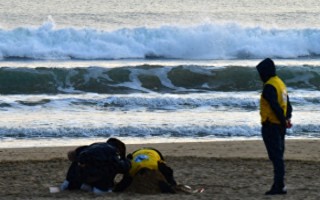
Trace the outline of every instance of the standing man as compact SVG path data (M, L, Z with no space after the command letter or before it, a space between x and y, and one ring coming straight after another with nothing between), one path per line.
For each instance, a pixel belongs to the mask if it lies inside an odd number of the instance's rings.
M256 67L259 73L260 77L264 84L262 93L260 101L260 111L262 127L262 134L263 140L267 150L269 158L272 162L274 170L274 182L270 190L265 193L267 195L286 194L287 193L284 181L285 171L284 159L285 141L286 128L291 128L291 124L290 120L292 111L292 109L287 92L286 86L280 78L276 75L276 71L274 63L269 57L260 62Z

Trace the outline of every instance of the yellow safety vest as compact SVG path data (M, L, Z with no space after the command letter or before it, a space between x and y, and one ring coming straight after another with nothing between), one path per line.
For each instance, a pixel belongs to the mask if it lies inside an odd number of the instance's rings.
M150 149L144 148L146 149L141 149L133 153L133 158L131 161L131 168L129 172L131 176L134 176L139 170L143 168L147 168L153 170L158 170L158 161L163 162L158 152L152 149Z
M287 110L287 91L286 86L283 82L278 76L273 76L275 77L271 77L264 85L269 84L273 86L276 90L277 94L277 99L280 106L284 112L284 116L286 116ZM260 105L260 109L261 121L262 123L268 121L272 123L279 124L281 124L275 113L271 108L268 102L264 99L262 95L261 94Z

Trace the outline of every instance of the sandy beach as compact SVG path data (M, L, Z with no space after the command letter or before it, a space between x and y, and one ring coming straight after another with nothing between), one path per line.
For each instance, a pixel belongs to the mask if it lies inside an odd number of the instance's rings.
M272 170L271 163L268 159L262 140L252 141L224 141L189 143L138 144L127 145L127 151L130 152L141 147L151 146L161 151L169 164L175 171L176 180L180 183L186 184L195 188L204 187L205 191L200 194L178 194L170 195L166 194L148 195L128 193L116 194L112 193L102 196L97 196L83 192L62 192L53 194L49 193L49 187L58 185L64 180L65 174L70 164L66 157L67 152L76 147L50 147L28 148L12 148L0 149L0 199L116 199L272 199L320 199L320 183L319 179L320 173L319 169L320 163L320 140L286 140L286 178L288 194L284 196L267 197L263 194L272 185Z

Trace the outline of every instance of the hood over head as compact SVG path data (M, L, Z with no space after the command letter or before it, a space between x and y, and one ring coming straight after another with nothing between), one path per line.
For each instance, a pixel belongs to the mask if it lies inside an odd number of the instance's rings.
M270 78L276 75L276 71L274 62L270 58L266 58L257 65L256 68L258 70L260 77L263 82L265 82Z
M118 150L120 154L121 158L125 158L126 152L126 147L124 143L123 142L116 138L109 138L107 141L108 144L118 149Z

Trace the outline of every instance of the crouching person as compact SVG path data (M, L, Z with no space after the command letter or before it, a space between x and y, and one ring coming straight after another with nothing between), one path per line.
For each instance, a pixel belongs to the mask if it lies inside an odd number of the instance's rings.
M133 192L143 193L148 194L161 193L175 193L177 184L174 178L173 174L173 170L166 164L164 159L162 155L158 150L151 148L144 148L137 150L127 156L131 161L131 169L116 186L114 190L116 192L120 192L126 190Z
M96 194L103 194L107 192L111 192L114 186L114 179L117 174L126 174L129 170L131 165L130 161L125 156L126 152L126 148L124 143L119 140L115 138L111 138L106 141L108 142L95 143L88 146L82 146L68 153L68 157L70 161L72 161L67 173L66 179L60 187L60 190L77 190L79 189L95 193Z

